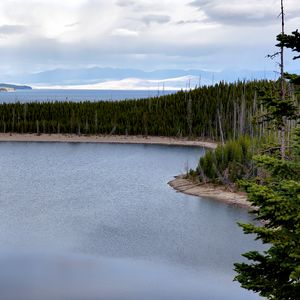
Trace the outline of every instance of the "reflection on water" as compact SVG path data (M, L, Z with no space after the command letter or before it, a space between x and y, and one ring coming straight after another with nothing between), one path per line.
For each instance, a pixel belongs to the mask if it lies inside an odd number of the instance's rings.
M31 299L63 299L117 299L128 290L128 299L158 299L241 299L259 299L256 295L244 291L232 281L233 276L232 263L241 260L240 253L260 247L251 238L244 236L236 224L237 220L248 221L249 217L245 210L231 207L224 204L177 193L167 185L172 176L184 172L187 165L194 167L203 150L194 148L133 145L2 143L0 149L1 180L0 185L0 244L3 252L0 257L0 283L5 289L7 297L18 297L12 293L17 291Z

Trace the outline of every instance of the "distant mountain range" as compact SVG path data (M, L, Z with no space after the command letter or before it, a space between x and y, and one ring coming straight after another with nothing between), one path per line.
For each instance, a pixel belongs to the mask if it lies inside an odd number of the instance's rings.
M32 88L32 87L24 85L16 85L12 84L0 83L0 88L5 88L19 90L31 90Z
M183 88L189 86L193 87L204 84L209 85L222 80L230 82L241 80L266 79L274 79L279 76L273 71L261 71L241 70L237 71L227 70L217 72L202 70L191 69L187 70L173 69L169 69L150 71L144 71L136 69L126 68L112 68L93 67L89 68L65 69L56 69L35 73L25 73L14 75L10 75L0 74L0 81L24 83L38 87L65 86L80 86L98 84L105 86L105 83L115 83L107 86L118 86L118 82L122 81L121 87L126 85L126 81L134 79L140 85L144 84L146 88L155 87L158 83L167 84L171 87ZM25 90L30 87L24 86Z

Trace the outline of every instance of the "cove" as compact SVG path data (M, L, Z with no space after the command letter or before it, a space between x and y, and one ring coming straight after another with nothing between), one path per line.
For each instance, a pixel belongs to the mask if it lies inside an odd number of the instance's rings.
M249 236L244 236L236 221L248 222L250 218L246 210L218 202L177 193L166 184L175 176L195 167L204 149L193 147L175 147L148 145L77 144L59 143L0 143L0 165L1 169L0 192L0 286L5 283L7 270L14 274L12 280L26 278L30 287L35 280L36 272L31 271L42 268L39 286L46 287L40 291L39 298L46 299L47 284L53 284L50 289L54 292L62 282L77 296L84 292L85 299L94 299L107 292L105 299L117 299L120 295L116 293L110 298L106 288L110 286L107 281L114 284L108 291L122 291L122 299L146 299L146 294L152 299L233 299L259 299L258 296L243 290L231 280L234 276L233 263L242 260L240 254L248 250L263 248ZM60 270L61 263L72 276L62 277ZM23 275L21 266L26 263L31 266ZM92 297L85 291L94 291ZM69 294L63 299L72 299ZM54 293L50 299L56 299ZM57 281L48 279L56 277Z

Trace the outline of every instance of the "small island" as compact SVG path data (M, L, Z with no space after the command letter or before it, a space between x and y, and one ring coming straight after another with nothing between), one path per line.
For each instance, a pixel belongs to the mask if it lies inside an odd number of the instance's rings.
M32 90L32 87L25 85L16 85L10 84L0 83L0 92L13 92L17 90Z

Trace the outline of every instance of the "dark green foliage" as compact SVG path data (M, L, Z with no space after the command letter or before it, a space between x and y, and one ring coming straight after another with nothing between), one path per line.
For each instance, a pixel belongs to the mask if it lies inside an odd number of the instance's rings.
M280 300L295 300L299 299L300 291L300 150L300 136L298 132L297 141L293 153L293 159L289 161L274 157L265 155L255 157L256 162L259 167L264 169L267 175L265 179L259 184L254 182L246 182L244 185L248 194L248 198L254 207L258 207L253 212L258 220L263 222L260 227L252 224L240 224L246 234L256 234L257 238L271 247L262 254L255 251L248 252L243 256L252 261L252 264L240 263L235 264L235 269L238 274L235 279L241 283L242 287L252 290L269 299Z
M296 74L294 74L284 73L285 78L287 79L293 84L298 87L299 85L300 87L300 76Z
M261 117L260 122L268 122L269 126L272 125L279 130L286 125L286 120L292 120L297 118L297 108L293 99L288 94L282 97L280 87L275 86L281 83L279 81L278 83L268 87L260 90L258 94L259 94L259 99L264 107L265 109L265 114Z
M286 48L292 49L293 52L300 52L300 34L298 30L295 30L291 35L283 34L279 34L277 37L277 41L279 41L279 44L277 44L278 48L282 46ZM300 55L297 55L293 58L295 59L299 59L300 57Z
M267 92L263 95L263 103L266 109L269 120L274 126L274 131L281 131L281 157L275 153L271 155L262 155L254 157L257 167L265 173L258 181L244 181L243 184L248 194L248 199L255 208L252 212L261 223L259 227L253 224L240 224L246 234L255 234L257 239L268 245L269 249L263 253L251 251L242 255L250 261L249 263L235 263L235 270L238 274L234 279L240 282L242 287L256 292L267 299L278 300L298 300L300 296L300 130L296 131L296 142L292 145L288 158L285 154L286 141L285 136L288 120L295 119L297 122L300 116L286 92L285 83L283 75L280 80L281 87L278 94ZM300 53L300 34L296 31L291 35L280 34L276 39L281 42L276 46L290 48ZM294 84L298 82L298 75L284 75ZM280 68L283 74L283 60ZM282 16L284 16L282 0ZM300 58L300 56L295 56L294 59Z
M276 45L279 47L284 47L290 49L294 52L300 52L300 34L298 30L296 30L290 35L285 34L281 34L277 36L277 41L280 42ZM285 78L295 85L298 90L300 89L300 76L296 74L293 74L285 73ZM295 60L300 58L300 55L296 55L293 59Z
M208 181L214 183L230 185L243 178L248 178L252 176L255 171L252 167L252 158L254 149L257 148L257 144L247 135L236 140L230 140L224 145L219 145L214 151L208 150L200 160L197 168L197 172L201 181Z
M270 144L264 148L263 144L264 136L268 133L268 142L276 136L279 131L287 128L288 120L290 128L295 127L298 113L298 104L295 98L291 97L291 93L287 93L283 98L281 94L281 82L277 81L270 85L265 85L258 87L257 92L258 97L257 101L262 108L257 112L257 108L253 110L257 114L253 116L255 120L256 126L253 126L252 136L251 140L248 136L243 136L235 140L229 140L223 145L219 145L215 151L207 151L204 157L201 158L197 169L198 177L200 181L226 185L227 186L236 187L235 183L241 179L249 179L257 176L257 168L254 166L252 157L259 151L264 151L278 155L281 148L281 141L283 140L285 147L289 142L286 137L290 136L284 130L284 141L280 135L276 143ZM262 133L257 130L261 126L265 127ZM284 152L284 156L289 155L288 150ZM284 83L285 87L289 87L288 83ZM293 125L290 121L295 121Z
M0 104L0 132L35 133L39 132L50 134L54 133L75 134L103 134L171 136L191 136L217 140L221 140L221 129L224 134L224 139L236 138L244 134L254 134L256 129L251 121L256 109L256 100L257 89L269 88L275 83L270 81L255 81L251 82L238 82L231 84L222 82L213 86L204 86L188 92L181 91L173 95L168 95L157 98L138 100L130 100L115 102L87 102L77 103L71 102L25 103Z

